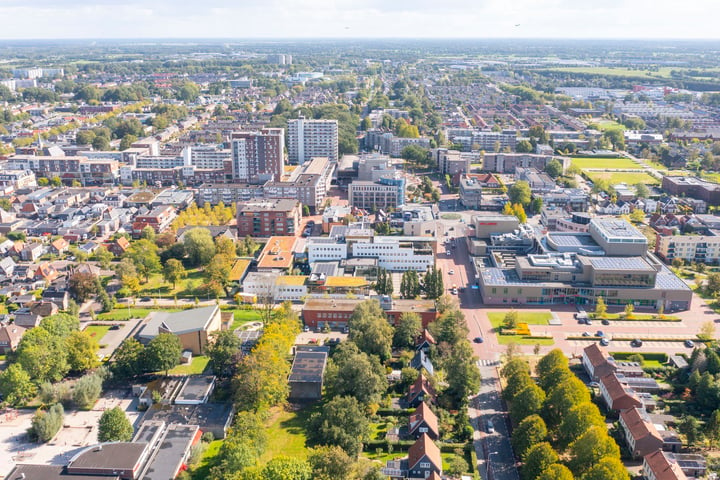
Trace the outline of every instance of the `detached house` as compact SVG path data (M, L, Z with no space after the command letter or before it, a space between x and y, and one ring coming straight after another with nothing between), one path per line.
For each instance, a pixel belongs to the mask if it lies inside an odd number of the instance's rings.
M24 247L20 253L21 259L27 261L34 262L42 256L44 252L44 248L42 244L38 243L34 243Z
M422 402L417 408L409 417L408 434L412 437L416 439L425 434L433 440L438 440L439 436L438 418L435 414L425 402Z
M436 345L436 341L427 329L424 329L422 334L416 339L415 346L416 350L421 350L427 353L432 345Z
M387 475L393 480L435 479L439 480L442 473L442 461L440 450L427 434L422 434L418 440L409 448L407 458L387 462L387 466L383 470L383 474Z
M429 373L430 375L434 375L434 367L428 355L422 350L418 350L415 355L410 362L410 367L420 371L423 369Z
M429 402L434 403L436 399L436 391L422 373L410 388L406 398L407 405L411 408L418 407L423 402L427 400Z
M63 238L59 238L51 243L50 248L50 252L57 255L61 255L68 251L69 245L68 241Z
M11 324L13 325L0 326L0 354L8 354L16 349L22 337L27 329L19 325Z
M687 480L688 478L683 471L678 463L665 454L660 449L644 457L643 461L642 470L644 478L648 480Z

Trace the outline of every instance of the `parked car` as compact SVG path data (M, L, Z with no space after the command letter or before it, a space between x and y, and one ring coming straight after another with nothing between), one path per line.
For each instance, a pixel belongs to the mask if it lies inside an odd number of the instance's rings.
M602 325L610 325L610 321L607 319L602 319L601 321Z
M641 347L643 344L642 340L638 339L633 339L630 343L632 347Z
M599 343L600 343L601 346L608 346L610 341L609 340L608 338L604 337L602 338L601 338Z
M486 424L487 432L487 433L491 434L495 433L494 425L492 421L493 420L487 420Z
M480 344L478 343L483 343L484 341L485 340L481 337L475 337L473 340L474 342Z
M695 345L693 341L688 339L684 343L685 346L689 348L694 348Z

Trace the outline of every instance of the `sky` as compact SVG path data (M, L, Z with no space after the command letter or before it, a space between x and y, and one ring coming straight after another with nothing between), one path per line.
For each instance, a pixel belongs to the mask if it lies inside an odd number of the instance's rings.
M0 39L100 38L471 38L645 38L720 39L720 31L715 24L720 15L720 0L344 0L9 0L0 0L0 18L4 19Z

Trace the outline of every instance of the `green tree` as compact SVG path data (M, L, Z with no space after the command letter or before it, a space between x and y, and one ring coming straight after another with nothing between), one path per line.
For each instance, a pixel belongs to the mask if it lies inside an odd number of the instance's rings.
M354 461L342 448L335 446L327 446L311 449L308 458L310 464L312 469L312 478L315 480L332 480L352 478L354 466Z
M694 445L702 439L702 432L700 428L700 421L696 417L689 415L684 415L678 423L678 431L686 437L688 445Z
M533 385L534 381L527 372L521 371L507 377L507 384L502 393L503 397L506 401L513 401L516 395L527 387Z
M377 355L381 362L390 358L393 333L393 329L388 322L385 314L377 300L366 300L358 305L354 310L348 322L349 334L349 339L355 343L361 351L371 355Z
M530 367L528 363L525 359L519 358L513 358L508 361L503 367L501 371L501 375L506 378L508 378L520 373L526 373L529 377L530 371Z
M67 353L65 349L65 338L49 332L41 324L41 326L29 330L25 333L16 350L16 361L31 377L38 384L48 381L56 382L62 379L68 372L70 368L67 359Z
M220 448L217 458L217 466L211 471L211 479L225 479L228 472L236 472L241 471L256 464L258 459L265 451L267 443L267 433L262 421L259 416L250 412L239 412L236 416L234 424Z
M133 143L137 142L138 138L137 136L128 133L122 137L122 139L118 148L122 151L127 149L130 148Z
M521 140L516 144L516 148L515 151L519 153L531 153L533 150L533 145L527 140Z
M280 455L273 458L267 463L263 469L262 476L263 480L310 480L312 477L312 469L309 463L305 460L297 458Z
M185 232L183 242L190 264L194 266L204 266L208 264L215 254L215 244L209 231L204 228L194 228Z
M94 253L94 258L100 265L104 269L108 269L114 257L112 253L108 251L106 247L101 245Z
M156 232L154 228L152 226L148 225L141 230L140 239L143 239L148 240L152 242L155 242L156 236Z
M510 416L516 424L528 416L541 413L545 397L545 392L538 386L532 383L520 391L514 396L510 411Z
M177 98L187 103L193 102L199 97L200 91L198 85L193 82L185 82L179 89L177 94Z
M461 406L467 401L467 397L471 394L479 391L481 379L479 370L476 365L478 358L473 355L473 351L470 343L464 339L453 346L450 356L443 363L448 387L444 393L454 400L454 406Z
M211 337L211 341L206 350L206 353L210 360L210 364L214 374L220 377L228 377L234 375L234 367L240 352L241 342L237 335L232 330L224 330L222 331L214 332Z
M568 369L569 362L562 350L556 348L552 350L547 354L541 358L536 367L536 373L538 374L541 384L544 376L546 376L549 372L558 367Z
M596 301L595 312L596 317L601 318L602 318L606 317L607 313L607 307L602 296L598 296Z
M561 464L553 464L545 469L536 480L574 480L572 473L567 467Z
M93 150L98 151L106 151L110 150L110 142L108 138L104 136L96 136L92 141Z
M427 165L429 161L429 154L428 150L417 145L409 145L403 149L401 153L401 157L406 160L417 165Z
M391 275L386 269L382 268L378 268L377 280L375 284L375 288L376 292L381 295L392 295L394 288Z
M414 347L416 340L422 332L422 324L420 316L413 312L405 312L400 316L398 324L395 328L393 339L393 346L400 348L406 348L410 349Z
M66 340L65 346L70 370L74 372L82 372L97 367L99 363L97 356L99 348L99 342L88 333L84 331L77 331L71 333Z
M357 458L361 451L363 444L370 440L370 434L369 421L364 412L361 403L352 397L344 396L338 396L333 398L322 407L320 412L314 413L309 420L309 427L307 431L310 440L316 444L334 445L340 447L352 458Z
M428 299L438 299L445 293L443 283L442 272L435 267L431 267L425 274L423 281L423 289Z
M403 273L401 281L400 292L403 297L412 299L416 297L420 294L421 290L419 278L417 272L414 270L408 270Z
M604 457L581 477L581 480L630 480L629 473L619 458L609 457Z
M37 392L37 388L33 382L30 376L23 368L21 364L17 363L13 363L5 370L0 373L0 393L7 404L14 406L18 406L24 404L35 396Z
M166 262L163 268L163 277L165 281L172 284L175 289L177 282L187 277L187 272L181 261L173 258L169 258Z
M589 470L602 459L606 457L620 458L620 453L618 445L608 434L607 429L594 426L588 429L583 435L578 438L570 445L569 452L571 459L569 463L570 468L576 476L583 474Z
M713 297L717 296L720 291L720 273L716 272L711 272L713 273L708 274L706 284L705 290L708 295Z
M523 458L523 465L520 472L522 480L535 480L547 469L559 461L559 457L548 442L542 442L534 445L527 450Z
M138 341L133 338L125 339L115 352L113 356L113 362L111 368L113 375L121 379L132 378L144 372L144 348Z
M48 442L53 438L62 427L64 416L64 410L62 405L58 403L54 405L48 410L46 411L38 409L31 422L31 429L33 434L42 442Z
M705 436L713 442L717 442L720 438L720 408L714 411L705 425Z
M92 408L99 398L102 391L102 385L103 381L101 376L95 372L81 377L75 384L73 391L73 400L79 408L88 410Z
M513 330L517 328L519 315L517 311L513 310L509 310L505 315L503 320L503 324L502 329Z
M648 187L644 184L642 183L638 183L634 185L636 192L637 197L640 198L648 198L650 194Z
M210 262L206 265L204 273L208 285L217 285L221 288L220 293L228 294L229 279L232 267L232 260L224 255L215 255Z
M581 436L592 427L605 428L605 419L596 405L592 403L588 402L573 406L563 418L558 430L558 445L564 449Z
M572 376L562 382L554 385L548 392L544 405L543 414L547 423L553 428L559 425L570 410L574 407L581 404L590 402L591 398L588 390L584 383L577 377Z
M147 364L147 368L151 371L165 371L166 376L169 370L179 364L182 351L182 346L177 336L169 333L161 333L150 341L145 351L145 360Z
M563 174L563 166L561 162L556 159L552 159L546 166L544 170L551 178L556 178Z
M467 338L468 330L464 315L461 310L455 307L451 307L443 312L437 320L429 325L430 331L438 344L446 343L448 345L453 346L457 344L462 340Z
M531 190L528 182L521 180L514 183L508 190L508 196L512 204L520 204L524 207L529 205L531 201Z
M514 430L511 439L512 445L516 455L522 458L527 450L528 450L534 445L542 442L546 440L548 432L545 422L539 415L530 415L522 420Z
M157 253L157 246L149 240L145 239L141 239L133 243L126 253L126 257L133 263L139 275L143 276L146 282L149 280L149 276L154 273L160 272L162 268L159 257Z
M214 254L228 257L227 258L228 262L232 262L236 255L236 247L235 242L231 239L227 237L223 236L219 236L215 241L216 253Z
M98 423L98 442L127 442L131 440L133 435L133 428L124 411L118 406L104 411L101 416Z
M87 272L78 272L69 277L68 284L70 292L78 302L83 303L92 296L98 293L95 276L91 273Z
M450 456L447 460L447 469L446 467L443 472L456 478L469 471L469 467L467 461L460 455L455 454Z

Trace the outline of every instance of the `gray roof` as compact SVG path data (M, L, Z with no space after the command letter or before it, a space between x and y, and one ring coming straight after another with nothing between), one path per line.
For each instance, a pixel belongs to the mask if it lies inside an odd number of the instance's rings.
M119 476L95 475L67 474L64 466L56 465L46 465L20 464L5 478L8 480L96 480L114 480L119 478Z
M292 369L289 379L290 382L322 382L328 356L326 352L320 352L298 351L293 362Z
M619 271L629 271L638 272L642 271L649 272L654 272L655 270L646 260L638 256L636 257L596 257L590 258L590 261L596 271L600 270Z
M187 378L175 400L176 402L201 401L205 399L210 393L214 386L215 377L211 375L192 375Z
M149 462L147 469L142 477L142 480L165 480L174 478L181 467L186 454L191 447L199 428L197 425L184 425L174 424L169 427Z
M116 443L106 443L89 447L70 460L68 468L73 470L78 469L98 469L133 470L142 458L147 447L145 443L118 442Z
M175 334L182 334L205 329L218 308L217 304L212 306L203 307L175 312L169 312L161 311L152 313L152 317L141 331L139 337L152 338L158 335L160 326Z

